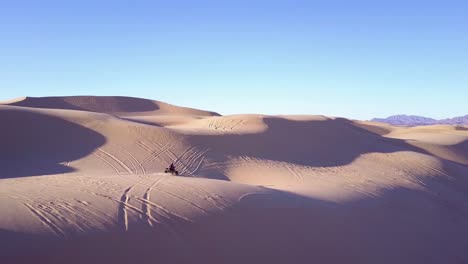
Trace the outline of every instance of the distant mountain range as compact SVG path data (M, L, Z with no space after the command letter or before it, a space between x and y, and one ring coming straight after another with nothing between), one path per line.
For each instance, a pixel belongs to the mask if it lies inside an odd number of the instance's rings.
M381 122L399 126L411 126L432 125L440 124L459 125L468 124L468 115L457 117L445 119L438 120L436 119L419 116L409 115L394 115L396 116L391 116L387 118L375 118L370 121L377 122Z

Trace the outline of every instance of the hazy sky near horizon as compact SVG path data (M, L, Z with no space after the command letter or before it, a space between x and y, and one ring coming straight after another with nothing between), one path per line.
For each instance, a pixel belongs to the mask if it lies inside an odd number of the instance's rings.
M223 114L246 113L287 114L321 114L361 119L404 113L441 118L468 114L468 1L408 1L338 0L319 1L275 0L189 1L98 1L94 0L66 1L18 1L3 1L0 7L0 100L23 96L90 95L119 95L149 98L174 104L217 111Z

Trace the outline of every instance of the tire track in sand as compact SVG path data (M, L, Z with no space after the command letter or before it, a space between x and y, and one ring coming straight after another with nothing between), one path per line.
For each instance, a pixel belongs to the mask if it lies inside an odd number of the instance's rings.
M28 208L41 222L43 224L46 226L48 226L57 236L61 237L65 237L65 233L57 226L46 216L40 210L36 208L32 205L28 203L24 203L24 206Z
M193 146L190 150L191 153L187 156L184 162L183 163L181 159L180 162L183 166L183 167L180 172L180 174L189 175L193 175L200 167L205 158L205 156L204 155L209 151L207 150L204 151L196 150Z
M287 170L291 173L291 175L297 179L299 181L303 181L304 179L301 173L297 172L295 168L292 166L288 165L287 167L286 165Z
M127 209L130 208L134 207L129 204L130 196L130 194L134 188L140 184L144 179L144 177L137 182L133 185L129 187L126 189L118 202L120 203L120 212L124 225L125 232L129 230L128 213ZM135 209L139 210L138 208Z
M130 158L128 159L131 163L134 168L135 168L135 172L138 173L138 169L136 165L135 167L135 163L137 164L140 169L143 175L147 174L146 173L144 166L141 163L131 152L126 149L121 147L122 152L123 152L127 153ZM132 162L132 158L133 160L135 162Z
M111 159L116 162L130 174L134 174L134 172L122 161L115 156L107 152L100 148L96 149Z
M96 153L93 152L92 155L97 157L109 166L118 174L120 174L121 173L119 169L106 159L102 157Z
M170 142L164 145L157 144L157 150L140 141L138 141L137 144L144 149L149 152L150 155L142 160L140 164L145 165L157 159L161 160L160 157L162 154L166 153L167 156L168 150L173 146Z
M153 226L152 221L149 219L153 218L152 216L152 212L151 207L147 204L150 203L151 200L150 199L151 193L154 188L164 180L168 177L167 176L163 176L152 184L146 191L143 198L147 201L143 203L143 210L145 213L147 219L146 219L149 225L152 226Z

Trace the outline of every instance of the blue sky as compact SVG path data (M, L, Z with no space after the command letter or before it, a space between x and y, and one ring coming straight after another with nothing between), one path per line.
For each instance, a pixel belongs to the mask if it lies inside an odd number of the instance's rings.
M404 113L422 115L439 118L468 114L468 2L464 1L400 1L345 1L247 0L220 1L97 1L18 1L3 1L0 6L0 99L24 96L80 95L122 95L149 98L180 105L213 110L223 114L246 113L289 114L322 114L361 119Z

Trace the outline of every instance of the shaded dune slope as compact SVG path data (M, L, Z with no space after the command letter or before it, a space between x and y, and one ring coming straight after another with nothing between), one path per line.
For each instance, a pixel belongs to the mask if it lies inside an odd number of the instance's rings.
M205 146L212 151L213 157L230 156L246 156L257 159L286 162L301 165L315 167L325 167L345 165L350 163L362 154L374 152L384 153L415 149L399 140L393 140L380 137L356 127L345 119L330 119L306 121L299 121L276 117L261 117L265 130L250 134L229 134L198 136L191 137L191 142L197 145Z
M1 178L48 175L75 171L80 172L104 172L122 174L133 174L146 173L145 167L150 171L161 172L165 166L176 158L175 152L180 152L185 148L184 137L173 132L169 129L144 125L106 114L78 111L27 108L10 106L0 106L0 117L9 124L0 131L2 146L0 152L2 167L0 172Z
M0 133L0 174L0 178L6 178L64 173L75 171L72 168L62 165L70 161L79 159L87 156L98 147L103 145L107 140L104 136L77 123L65 119L59 116L49 115L14 107L8 107L0 106L0 119L3 124Z

